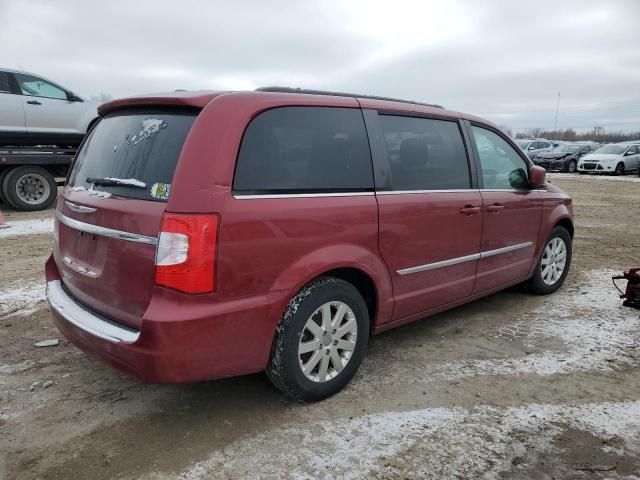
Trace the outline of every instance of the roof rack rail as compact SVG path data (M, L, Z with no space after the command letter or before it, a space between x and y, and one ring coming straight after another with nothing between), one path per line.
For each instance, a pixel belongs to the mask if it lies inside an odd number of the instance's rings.
M307 89L277 86L271 86L269 87L264 87L256 88L256 91L279 93L286 93L303 94L332 96L349 97L398 102L418 105L444 109L444 107L440 105L421 102L410 100L389 97L358 94L341 92Z

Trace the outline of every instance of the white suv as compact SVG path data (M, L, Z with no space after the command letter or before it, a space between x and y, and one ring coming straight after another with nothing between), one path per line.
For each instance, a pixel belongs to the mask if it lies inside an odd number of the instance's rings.
M21 146L44 145L74 146L79 144L91 125L97 118L97 103L83 99L69 90L51 81L29 73L4 69L0 69L0 146L6 145Z
M596 150L592 153L581 158L578 164L578 172L583 174L588 173L605 173L621 175L627 172L637 171L639 167L640 157L640 141L635 142L627 142L605 145Z

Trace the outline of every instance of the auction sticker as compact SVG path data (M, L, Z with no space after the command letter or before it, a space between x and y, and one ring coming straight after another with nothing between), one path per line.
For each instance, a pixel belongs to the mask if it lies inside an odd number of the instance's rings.
M151 188L151 193L150 191L151 196L155 199L163 200L167 200L169 195L170 189L171 184L161 183L154 183Z

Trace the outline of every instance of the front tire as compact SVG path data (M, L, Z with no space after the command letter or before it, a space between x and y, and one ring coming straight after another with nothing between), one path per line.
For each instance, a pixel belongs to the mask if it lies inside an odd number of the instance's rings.
M538 263L531 279L527 282L526 287L533 293L543 295L553 293L561 287L565 280L570 267L572 256L572 240L568 231L561 226L556 226L552 231L546 242Z
M568 165L567 168L568 173L575 173L577 169L577 165L576 161L572 160L571 160Z
M625 172L625 165L621 162L617 164L617 165L614 172L614 175L619 176L623 175Z
M286 395L294 400L310 402L324 399L340 391L354 376L366 353L369 336L369 313L364 300L356 288L348 282L332 277L321 277L304 286L290 301L277 328L266 373L271 382Z

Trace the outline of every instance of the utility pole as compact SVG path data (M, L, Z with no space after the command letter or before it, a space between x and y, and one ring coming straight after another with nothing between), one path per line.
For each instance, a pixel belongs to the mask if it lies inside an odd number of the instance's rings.
M557 125L559 109L560 99L560 92L558 92L557 105L555 117L554 127L554 131L558 130L557 129Z

